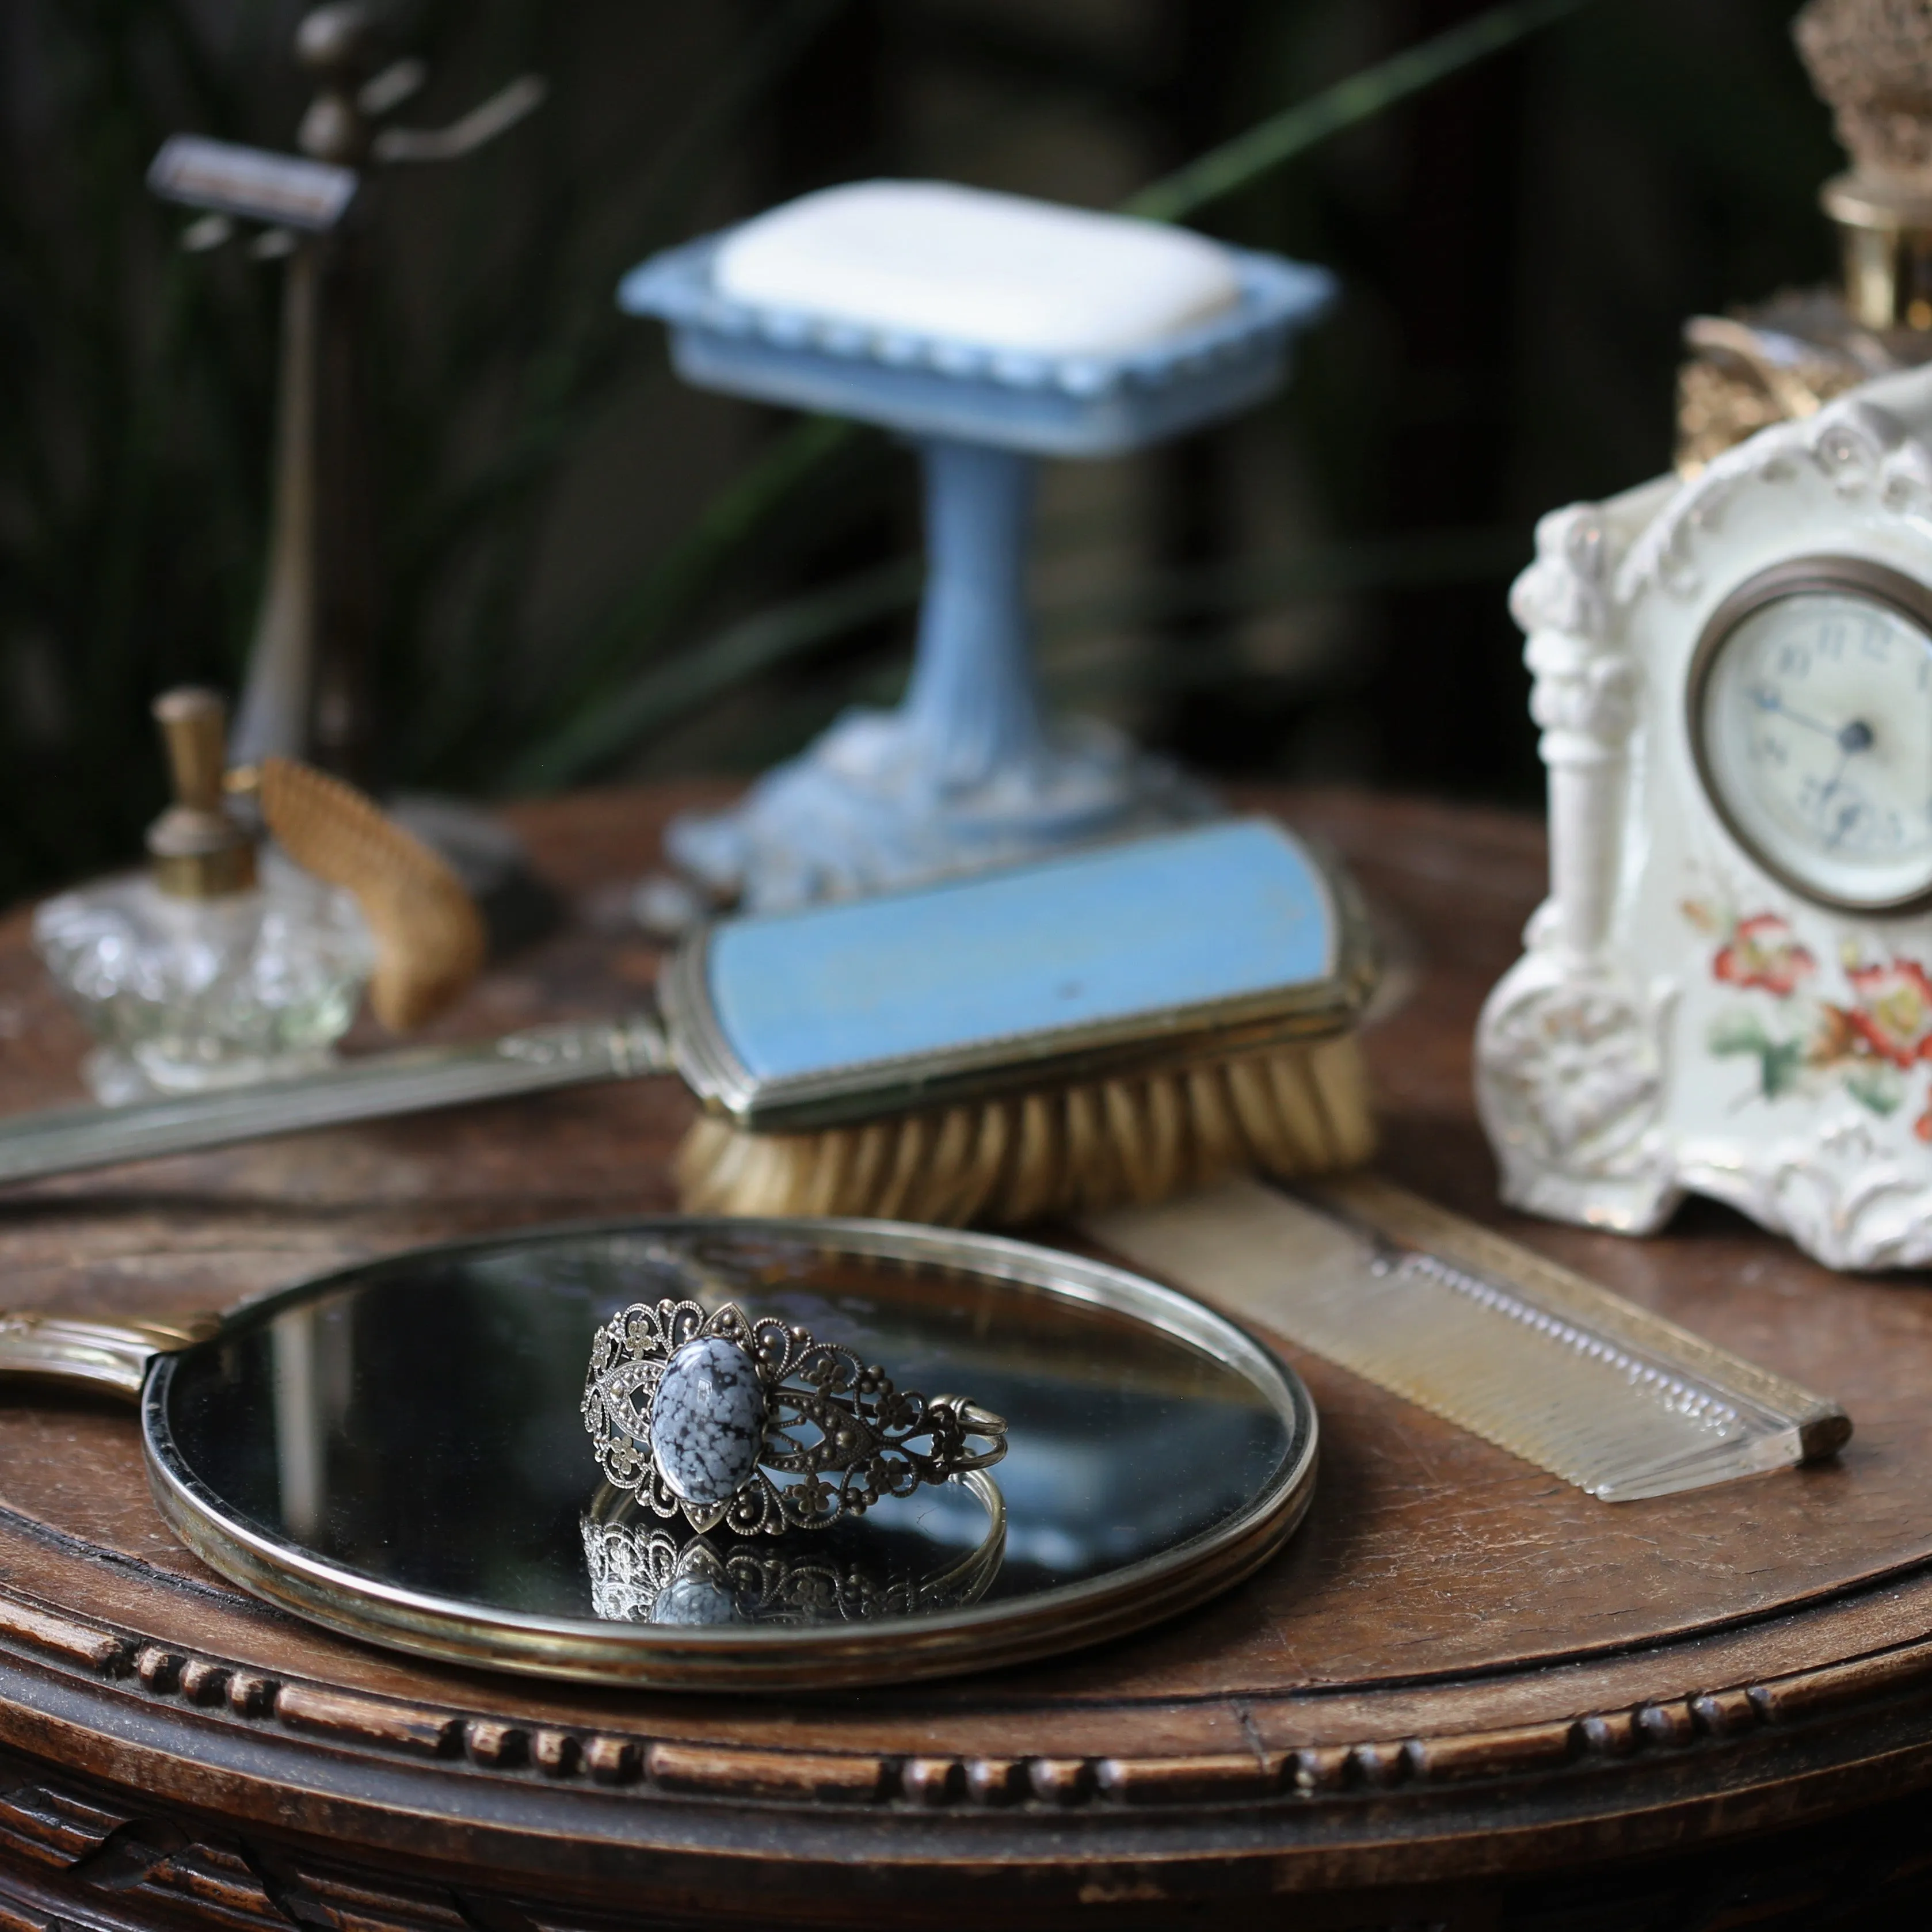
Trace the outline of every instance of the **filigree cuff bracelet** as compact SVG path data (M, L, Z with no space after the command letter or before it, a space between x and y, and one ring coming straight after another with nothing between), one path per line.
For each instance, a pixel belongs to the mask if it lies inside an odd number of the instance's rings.
M664 1519L680 1515L700 1534L719 1526L741 1536L827 1526L880 1501L991 1466L1006 1453L1005 1420L962 1397L898 1390L880 1367L865 1365L854 1352L770 1316L752 1318L731 1303L710 1314L695 1301L666 1300L628 1306L597 1332L580 1409L606 1480Z

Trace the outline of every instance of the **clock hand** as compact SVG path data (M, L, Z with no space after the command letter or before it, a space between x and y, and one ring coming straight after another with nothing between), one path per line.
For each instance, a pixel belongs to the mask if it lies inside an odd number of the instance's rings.
M1779 692L1761 687L1754 688L1750 694L1761 711L1780 716L1806 728L1834 738L1842 752L1848 754L1868 749L1875 740L1872 727L1861 720L1854 720L1837 729L1786 706ZM1826 796L1838 782L1835 778L1826 788Z
M1752 690L1750 696L1761 711L1778 715L1809 729L1839 740L1842 734L1824 723L1790 709L1783 701L1779 692L1760 686Z
M1818 811L1821 818L1833 794L1839 789L1850 759L1858 752L1869 748L1874 736L1868 726L1856 721L1837 734L1840 748L1840 760L1832 776L1818 794ZM1846 801L1837 814L1835 824L1826 840L1826 850L1834 849L1859 818L1864 807L1856 795Z
M1820 791L1817 799L1817 807L1821 816L1833 793L1838 790L1852 753L1841 747L1841 755L1832 775Z

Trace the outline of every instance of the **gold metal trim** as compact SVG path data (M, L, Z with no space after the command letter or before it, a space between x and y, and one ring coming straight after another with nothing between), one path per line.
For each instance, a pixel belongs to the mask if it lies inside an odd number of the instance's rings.
M1693 652L1685 680L1685 719L1692 757L1702 788L1726 831L1748 858L1777 881L1801 897L1828 910L1864 917L1904 914L1932 907L1932 874L1922 887L1909 894L1876 902L1831 894L1801 879L1762 850L1736 820L1719 788L1706 738L1704 711L1708 686L1723 646L1744 620L1759 610L1789 596L1809 592L1850 592L1886 605L1932 637L1932 587L1895 569L1859 556L1820 555L1790 560L1752 576L1726 596L1706 622Z
M24 1376L86 1386L136 1401L141 1395L148 1367L158 1357L213 1336L221 1324L213 1316L191 1317L175 1322L102 1323L47 1313L0 1313L0 1376Z

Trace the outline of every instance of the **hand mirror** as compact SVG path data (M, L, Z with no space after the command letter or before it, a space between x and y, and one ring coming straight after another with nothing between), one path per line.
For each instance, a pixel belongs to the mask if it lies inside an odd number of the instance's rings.
M356 1637L468 1665L657 1688L820 1689L1018 1663L1122 1634L1179 1612L1245 1576L1282 1547L1306 1509L1314 1484L1316 1418L1299 1379L1246 1334L1197 1302L1115 1267L1002 1238L880 1223L666 1217L482 1240L392 1256L250 1303L208 1330L112 1329L50 1317L11 1317L0 1330L0 1368L138 1393L148 1478L171 1528L210 1567L274 1604ZM962 1391L1006 1420L1004 1456L816 1527L753 1536L662 1513L606 1483L583 1413L593 1338L622 1310L674 1302L711 1315L777 1319L881 1366L901 1390Z

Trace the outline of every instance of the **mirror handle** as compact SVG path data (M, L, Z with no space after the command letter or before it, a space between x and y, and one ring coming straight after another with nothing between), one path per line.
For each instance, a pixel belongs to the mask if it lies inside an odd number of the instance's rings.
M216 1333L220 1322L212 1316L195 1316L176 1321L101 1322L44 1312L0 1313L0 1376L32 1376L139 1400L149 1365L158 1355L180 1349Z
M653 1012L644 1012L618 1020L540 1026L483 1042L412 1048L352 1059L293 1079L116 1106L62 1109L0 1118L0 1185L172 1154L198 1151L267 1136L669 1070L672 1062L662 1026Z

